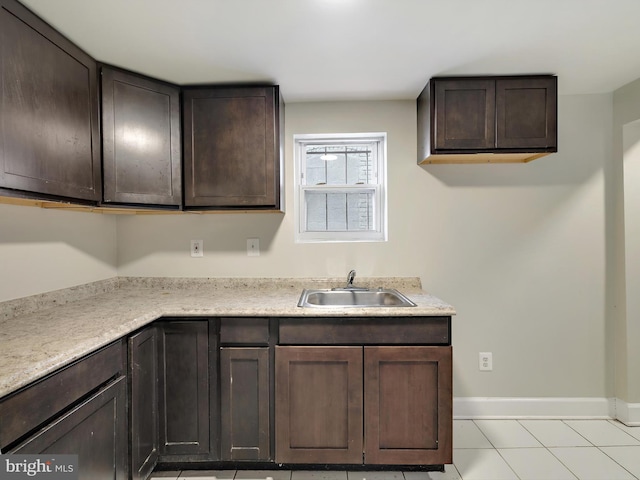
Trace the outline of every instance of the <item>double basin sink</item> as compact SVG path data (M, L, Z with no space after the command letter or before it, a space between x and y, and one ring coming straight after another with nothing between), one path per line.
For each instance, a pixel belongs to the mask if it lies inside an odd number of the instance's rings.
M351 288L338 288L327 290L318 290L304 289L298 303L298 307L330 307L334 308L347 307L358 307L362 308L375 307L415 307L416 304L400 292L394 289L385 289L381 288L377 289Z

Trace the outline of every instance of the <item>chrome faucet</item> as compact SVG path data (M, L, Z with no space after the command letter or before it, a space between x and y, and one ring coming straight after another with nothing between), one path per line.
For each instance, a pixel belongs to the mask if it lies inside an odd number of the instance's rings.
M347 283L345 288L349 289L354 287L353 283L356 275L356 271L355 270L351 270L348 274L347 279Z
M369 289L365 287L359 287L354 285L354 280L356 276L356 270L351 270L348 274L347 279L347 284L343 287L335 287L330 290L337 291L368 291Z

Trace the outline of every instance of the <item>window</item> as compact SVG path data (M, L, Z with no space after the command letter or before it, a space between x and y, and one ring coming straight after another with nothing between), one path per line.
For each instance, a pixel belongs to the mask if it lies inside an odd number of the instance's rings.
M386 133L366 134L294 135L296 166L296 242L307 242L386 241Z

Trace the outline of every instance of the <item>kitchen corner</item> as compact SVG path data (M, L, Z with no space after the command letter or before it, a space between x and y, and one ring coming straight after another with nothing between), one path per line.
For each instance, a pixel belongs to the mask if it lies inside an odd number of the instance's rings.
M452 368L451 319L455 308L422 290L419 278L362 278L356 287L339 279L177 278L119 278L0 304L0 340L4 346L0 358L0 447L4 453L28 453L66 445L83 458L113 466L118 478L146 478L156 467L205 468L244 465L276 467L299 465L373 465L383 469L403 465L442 470L452 460ZM384 301L368 307L324 305L320 308L298 306L302 291L311 288L316 292L356 295L367 292ZM405 296L410 308L385 306L390 291Z
M359 279L360 284L374 288L381 286L398 289L410 297L418 306L410 309L374 308L329 309L321 312L297 307L298 299L303 288L330 288L344 283L343 279L214 278L162 278L120 277L49 293L0 303L0 342L3 346L0 358L0 397L5 395L161 317L228 316L285 316L289 317L322 316L386 316L390 314L406 316L455 315L454 307L424 291L418 278L381 278ZM34 335L40 340L34 342Z

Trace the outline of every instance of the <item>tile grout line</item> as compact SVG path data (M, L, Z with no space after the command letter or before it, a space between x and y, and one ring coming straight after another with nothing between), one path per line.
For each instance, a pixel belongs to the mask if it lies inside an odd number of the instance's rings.
M522 424L520 420L517 420L519 424L537 440L546 450L550 454L562 465L563 465L570 474L576 478L574 479L580 480L579 476L572 470L559 458L551 451L551 447L547 446L542 440L535 436L535 434L529 430L526 426ZM577 432L579 436L581 436L586 441L591 444L589 440L585 438ZM574 431L576 431L566 424L565 425L570 428ZM564 424L563 420L560 422ZM575 446L571 448L576 448Z
M636 476L617 461L612 457L605 452L601 447L595 444L581 434L570 425L565 422L565 420L561 420L562 422L585 439L585 440L591 444L596 448L603 454L608 458L612 460L615 464L619 466L637 480L640 480ZM625 431L621 428L620 428L615 424L612 425L617 428L622 432L626 434L634 440L638 440L637 439ZM607 420L607 421L608 425L609 424L613 423Z
M472 420L475 426L489 443L499 456L505 463L511 471L517 478L517 479L522 480L520 476L517 474L513 468L500 452L499 450L480 427L479 425L475 423L475 420ZM464 479L458 470L458 473L462 480Z

